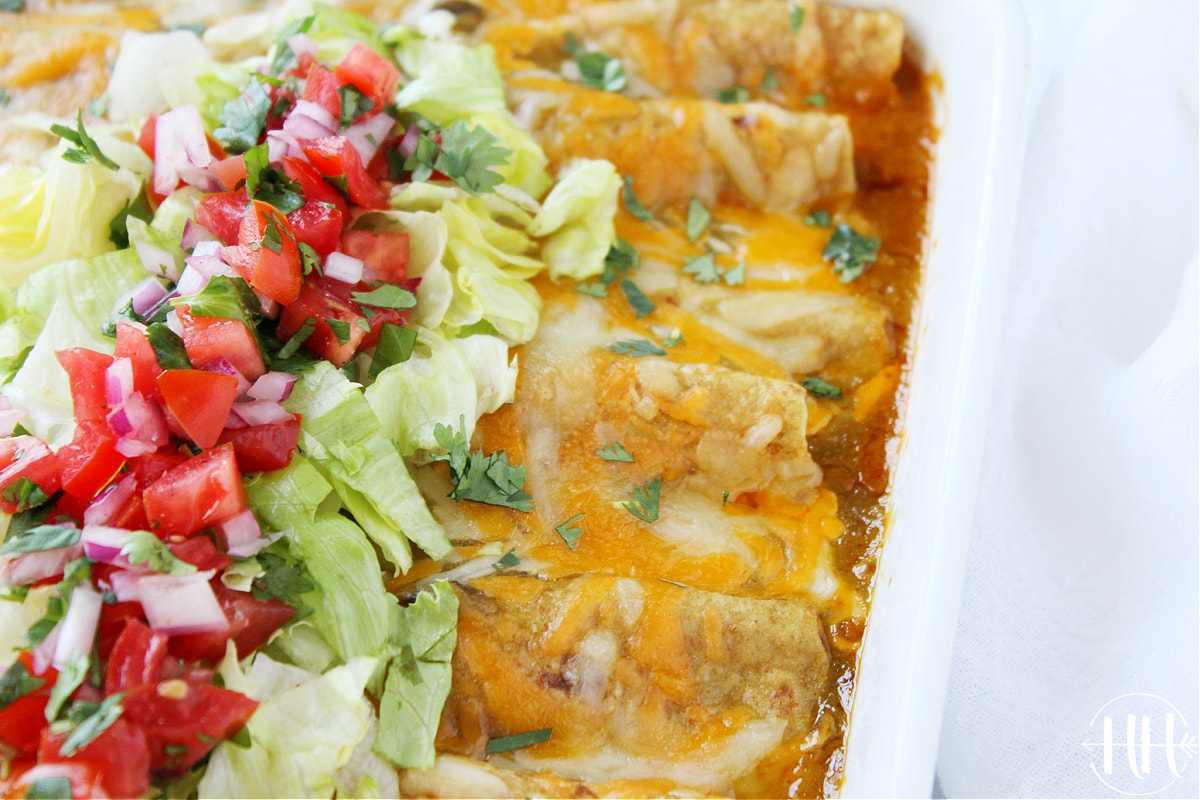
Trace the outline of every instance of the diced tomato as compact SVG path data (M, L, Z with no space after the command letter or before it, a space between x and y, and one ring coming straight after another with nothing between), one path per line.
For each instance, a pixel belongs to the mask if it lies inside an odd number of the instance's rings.
M161 678L167 651L168 637L164 634L153 631L141 619L131 618L126 620L124 627L114 643L109 657L104 686L106 695L128 690L147 683L155 682Z
M276 631L293 618L296 609L276 598L259 600L250 592L243 592L228 588L217 578L211 582L215 594L229 623L229 630L172 636L168 647L172 654L188 662L205 661L216 663L225 656L226 641L232 639L241 659L264 645Z
M329 361L339 368L349 362L362 343L368 333L358 323L365 318L352 303L339 297L327 288L327 281L310 275L305 281L299 297L296 302L284 308L279 318L278 336L285 340L297 333L307 320L313 323L313 332L304 340L304 346L315 355ZM344 340L340 339L328 320L340 322Z
M342 234L341 245L342 252L364 261L364 281L383 280L393 284L406 280L410 249L409 234L404 232L387 231L347 230Z
M56 356L69 378L75 419L81 422L87 420L103 420L108 412L105 388L105 372L114 360L112 356L81 347L76 347L57 351Z
M235 191L239 183L246 180L247 172L244 161L244 155L235 155L214 163L210 165L209 170L222 184L230 192Z
M147 119L139 133L137 143L139 147L153 161L155 157L156 131L157 115L152 115ZM206 138L210 155L218 162L227 158L227 154L218 142L210 135L206 133ZM155 191L153 187L154 182L151 178L146 185L146 190L155 209L159 206L166 196ZM182 178L174 189L183 184Z
M286 177L300 184L304 198L308 202L331 203L336 206L344 220L349 217L348 204L342 194L329 183L308 162L296 157L286 156L282 159L283 169Z
M339 86L348 81L339 81L334 73L319 64L315 64L309 72L305 84L302 98L307 101L315 103L332 115L334 119L339 119L341 114L341 101L337 91Z
M30 434L0 440L0 493L25 477L47 495L52 495L60 489L61 481L57 457L44 442ZM18 503L0 495L0 511L11 514L19 510Z
M348 140L341 136L332 136L314 140L300 140L300 146L316 170L327 178L345 178L349 200L365 208L387 209L387 197L380 185L367 173L357 152Z
M235 429L227 429L220 435L219 442L231 442L237 455L239 465L247 472L271 471L285 468L289 465L297 447L300 428L300 417L294 417L291 421L280 423L271 423Z
M167 409L180 424L190 440L202 449L208 449L215 445L224 427L238 391L238 379L231 375L195 369L171 369L165 371L157 378Z
M120 320L116 326L116 342L114 356L118 358L129 358L131 363L133 372L134 389L145 397L161 402L161 395L157 383L157 377L163 370L159 365L152 346L142 328L126 320Z
M144 490L143 497L145 511L153 531L163 537L175 534L186 536L204 528L228 519L248 507L234 450L231 445L219 445L168 471Z
M149 790L151 761L147 737L139 727L119 717L91 742L69 756L62 755L61 748L70 734L44 731L38 754L42 764L88 765L94 767L98 775L98 781L108 796L116 798L133 798L142 796Z
M198 202L195 215L196 222L217 237L223 244L232 245L237 243L239 231L246 214L248 199L244 189L208 194Z
M176 309L183 332L182 338L190 360L194 364L202 367L223 356L249 380L253 380L265 373L266 369L264 358L254 335L246 325L239 320L219 317L192 316L184 305Z
M65 778L69 781L70 798L89 798L93 800L102 800L111 796L106 790L100 780L99 765L92 762L71 761L32 765L9 782L0 782L5 797L18 798L26 798L32 789L46 779Z
M189 537L181 542L171 542L166 545L175 557L192 565L201 571L210 570L222 571L232 562L229 556L219 551L213 541L209 537L202 535Z
M139 602L125 601L102 605L97 634L97 644L101 661L109 659L129 620L141 621L144 617L144 610ZM107 581L109 576L114 569L106 565L95 565L92 569L98 581Z
M288 214L288 220L298 241L307 244L323 256L337 249L344 222L342 214L334 205L320 202L307 202L304 206Z
M219 742L238 732L245 725L259 703L242 694L212 685L178 679L173 679L132 689L122 701L124 718L144 731L148 743L152 768L176 772L186 770L197 762Z
M115 479L126 462L126 458L116 450L116 440L105 423L91 420L78 423L73 440L59 450L57 454L63 491L83 500L90 500Z
M255 200L246 209L238 235L239 247L226 249L223 254L228 253L227 261L246 279L251 286L277 302L285 305L294 301L299 291L301 276L301 261L297 243L289 223L279 210L267 203Z
M50 667L45 675L33 677L43 682L37 689L17 699L0 709L0 744L11 750L17 755L33 755L37 750L42 730L47 724L44 712L58 673ZM20 663L28 674L33 675L33 663L30 651L20 651L16 663Z
M346 82L350 82L371 99L377 108L382 108L393 100L401 77L399 70L387 59L365 44L359 43L354 45L344 59L336 68L337 76Z

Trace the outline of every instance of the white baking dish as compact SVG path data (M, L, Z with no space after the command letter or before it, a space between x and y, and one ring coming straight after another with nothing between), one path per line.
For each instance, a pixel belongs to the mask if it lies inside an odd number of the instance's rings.
M942 76L930 246L921 296L908 402L903 412L901 445L894 472L889 524L878 569L850 718L842 797L917 797L930 795L957 614L964 574L990 386L1000 329L1000 317L1025 137L1026 39L1023 13L1018 0L894 0L880 4L900 12L925 62Z

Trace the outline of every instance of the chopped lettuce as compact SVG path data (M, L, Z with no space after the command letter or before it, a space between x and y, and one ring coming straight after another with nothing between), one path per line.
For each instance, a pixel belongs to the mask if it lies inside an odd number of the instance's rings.
M413 561L406 536L432 558L442 558L450 552L450 544L442 527L433 517L414 483L398 450L382 433L380 423L361 391L330 364L322 361L307 368L285 404L289 411L303 415L300 443L301 450L324 475L346 507L380 549L385 559L401 571L407 571Z
M199 784L199 797L331 797L337 787L337 771L349 763L359 743L370 733L373 709L363 692L378 663L372 658L358 658L318 675L281 664L259 653L246 678L256 690L250 694L262 701L247 725L251 745L245 748L231 742L223 742L213 752L206 772Z
M532 236L547 237L541 253L552 278L579 281L599 274L603 271L604 259L615 238L614 218L621 181L614 166L609 161L580 159L569 164L554 187L543 201L541 210L528 228Z
M441 125L448 125L457 119L468 118L477 113L500 112L506 109L503 81L496 65L493 49L487 45L475 47L417 37L405 37L395 49L400 65L406 74L415 77L402 88L397 96L397 105Z
M108 113L113 120L141 119L164 111L171 107L197 101L196 73L199 64L210 63L207 49L192 30L180 30L146 33L130 30L123 34L107 90L109 100Z
M495 336L479 335L449 339L436 330L419 329L416 348L409 360L386 368L364 393L380 421L382 431L394 442L404 456L411 456L419 450L438 447L433 431L437 424L463 417L466 421L467 436L471 435L477 417L495 410L513 398L517 374L515 361L510 361L506 343Z
M434 746L441 709L449 692L452 676L451 659L456 644L458 599L448 582L438 581L431 592L420 592L412 603L396 616L393 640L404 643L404 649L389 662L384 693L380 700L380 728L374 744L374 751L400 767L430 769L436 756Z

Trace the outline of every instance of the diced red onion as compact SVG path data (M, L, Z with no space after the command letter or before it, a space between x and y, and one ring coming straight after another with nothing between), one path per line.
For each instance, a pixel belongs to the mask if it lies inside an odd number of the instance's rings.
M192 219L189 218L186 222L182 232L181 247L186 250L191 250L203 242L215 241L216 237L212 232Z
M339 128L339 122L326 110L316 103L301 99L296 102L284 123L283 130L298 139L321 138L336 134Z
M31 651L33 672L36 675L44 674L51 665L62 626L61 620L41 642L34 646Z
M157 405L146 399L139 392L133 392L120 407L113 410L108 416L109 426L118 437L116 450L127 457L150 453L169 442L169 429L161 411Z
M102 601L102 596L87 584L81 584L76 586L71 593L67 612L60 625L60 631L54 652L52 663L56 668L61 669L81 656L90 654L96 634Z
M223 537L228 555L241 558L252 556L267 544L267 540L263 538L261 528L251 509L246 509L233 517L218 524L217 527Z
M209 570L186 575L143 575L138 578L136 590L151 629L170 635L176 635L226 630L230 626L209 583L216 571Z
M287 37L286 41L295 56L299 58L303 55L308 55L314 58L317 56L318 48L317 42L311 37L303 33L298 33L291 36Z
M276 163L284 157L293 157L308 161L307 157L300 147L297 139L292 133L282 130L274 130L267 133L268 157L269 162Z
M231 409L227 416L224 429L229 430L236 430L248 427L247 423L233 410Z
M293 419L293 415L276 402L264 400L252 400L233 404L232 410L250 426L288 422Z
M416 123L412 123L407 129L404 135L401 139L398 145L399 152L407 158L413 156L417 149L421 132L419 127Z
M281 311L281 306L278 302L259 291L255 289L255 294L259 300L261 305L261 312L266 318L275 319Z
M134 388L132 362L128 357L116 358L105 370L105 388L106 400L109 405L114 407L123 403L132 393Z
M6 408L0 411L0 437L7 437L11 436L16 426L24 420L25 416L24 412L16 409Z
M178 269L173 256L168 251L144 241L134 241L134 247L146 271L152 275L166 278L174 282L179 278Z
M81 544L41 551L0 556L0 582L13 586L25 586L60 575L68 562L81 556L83 552Z
M103 525L89 525L85 523L80 540L85 556L94 562L130 568L128 558L122 555L121 551L130 540L130 531Z
M187 163L178 166L180 177L189 185L205 193L225 191L224 185L210 170L197 167Z
M257 400L264 400L276 402L282 402L289 397L299 376L280 371L268 371L258 378L247 393L250 398Z
M165 319L165 323L170 330L178 336L182 337L183 333L183 328L176 311L174 310L168 312Z
M220 356L204 364L201 369L205 371L217 373L234 377L237 381L237 398L244 395L251 389L251 382L224 356Z
M164 299L168 293L168 289L155 276L148 276L133 288L131 295L131 303L133 311L141 316L145 316L147 312Z
M108 581L119 602L140 601L139 588L139 580L142 574L124 570L115 570L109 574Z
M353 125L345 131L345 136L358 153L364 165L369 164L381 145L395 125L395 120L386 113L378 113Z
M85 526L94 526L107 525L133 496L138 488L135 476L131 474L121 479L117 484L107 490L92 502L84 512L83 519Z
M154 190L162 195L171 194L182 176L181 170L191 172L190 168L206 169L213 161L199 112L195 105L185 105L158 116L155 125Z
M364 265L363 261L338 251L333 251L324 259L323 272L326 277L344 283L355 284L362 280Z
M176 285L177 292L181 295L189 295L194 294L200 291L208 284L210 277L194 267L189 263L184 269Z
M229 277L238 277L239 273L223 259L222 253L225 248L217 240L200 242L195 248L192 255L185 258L186 265L205 277L221 275ZM181 294L189 293L179 289Z

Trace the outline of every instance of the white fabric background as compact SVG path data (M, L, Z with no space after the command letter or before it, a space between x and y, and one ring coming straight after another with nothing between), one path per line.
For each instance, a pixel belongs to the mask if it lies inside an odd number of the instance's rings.
M1083 743L1096 735L1088 727L1099 708L1116 696L1134 692L1160 695L1180 708L1193 736L1199 736L1200 563L1197 276L1198 200L1197 74L1199 70L1197 0L1024 0L1031 33L1030 126L1002 341L987 432L974 528L939 752L938 789L950 797L1120 797L1097 780ZM1198 755L1178 782L1155 797L1200 797Z

